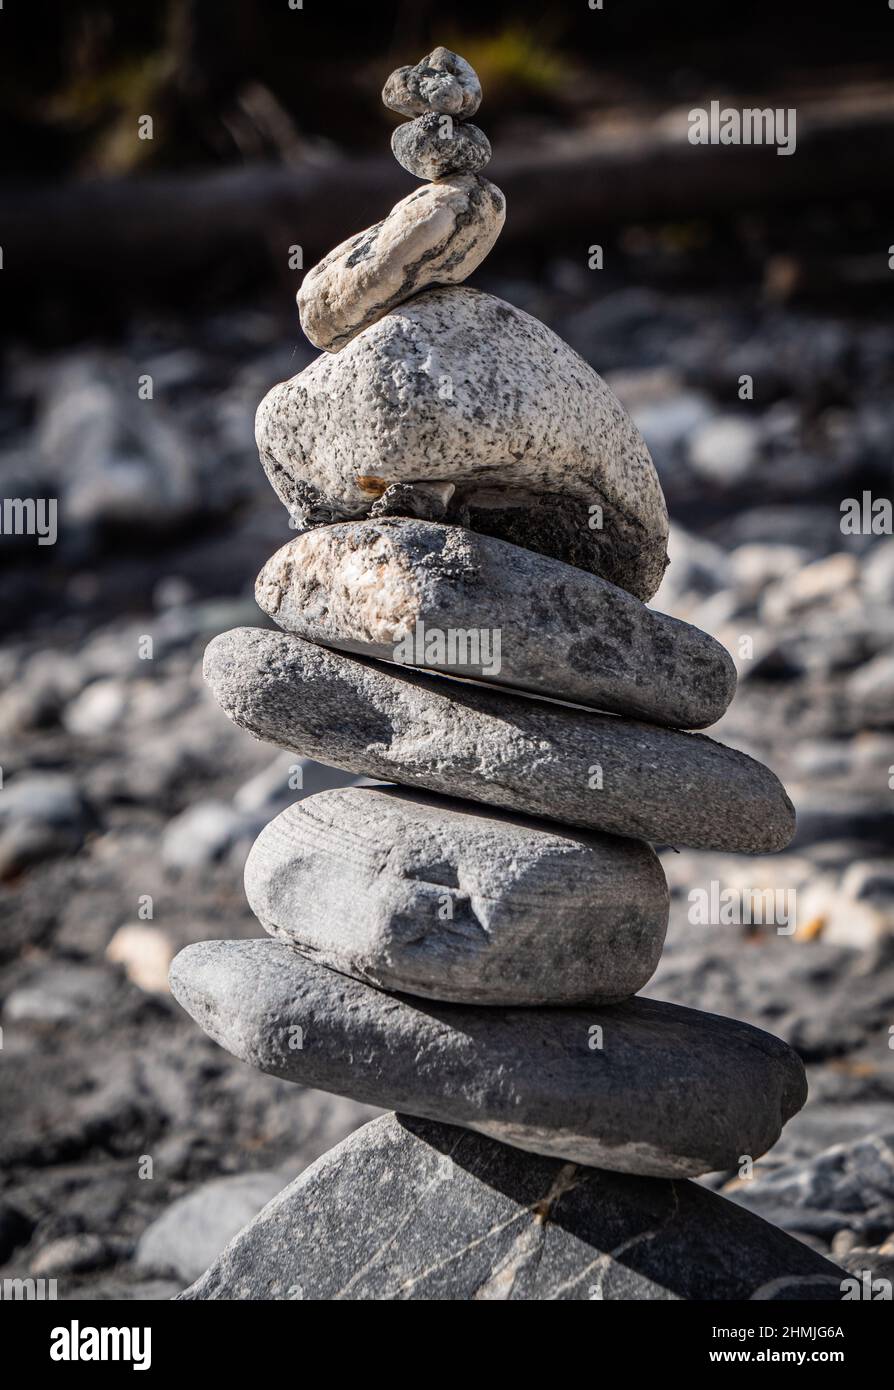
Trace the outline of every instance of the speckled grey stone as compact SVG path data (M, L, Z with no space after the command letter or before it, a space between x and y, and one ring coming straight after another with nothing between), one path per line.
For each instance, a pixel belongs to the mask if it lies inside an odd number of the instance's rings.
M458 284L474 271L491 249L505 222L505 200L500 190L486 180L468 175L461 175L419 188L395 205L384 220L343 242L306 273L297 297L302 328L312 344L335 353L366 327L412 296L435 284Z
M278 1196L231 1243L202 1278L179 1297L183 1300L585 1301L839 1301L846 1272L789 1235L695 1183L623 1175L526 1154L460 1128L389 1113L372 1121L317 1161Z
M253 846L244 870L247 902L268 932L289 942L313 960L381 988L454 1002L497 1005L615 1003L639 991L656 969L664 938L670 900L658 856L643 842L561 830L547 822L509 816L469 804L391 788L353 788L321 793L293 805L268 824Z
M575 825L680 846L750 852L778 851L790 841L795 825L794 810L776 776L760 763L707 737L545 703L428 673L417 673L322 649L290 634L241 627L214 638L205 652L205 675L219 703L233 721L263 739L336 767Z
M471 123L457 121L452 116L429 113L396 127L391 139L391 149L399 164L410 173L422 179L435 180L457 173L474 174L483 169L490 160L492 152L490 142L482 130Z
M421 665L680 728L704 728L721 717L735 692L736 674L732 658L717 641L693 626L651 610L622 588L561 562L466 529L413 519L381 518L317 528L292 539L267 562L255 585L258 604L283 628L315 642L382 659ZM477 642L455 639L454 651L439 646L437 633L477 634ZM426 649L425 633L436 634Z
M414 65L403 66L390 75L383 90L382 99L387 107L406 116L416 116L429 112L447 113L460 118L470 117L477 111L481 100L481 87L475 71L467 61L447 48L439 46Z
M606 384L572 349L536 319L501 300L461 285L421 292L361 332L337 355L323 355L292 379L273 388L258 407L256 433L261 459L274 487L301 527L363 516L396 484L438 483L450 498L448 518L594 571L647 600L657 588L666 565L667 511L657 475L640 433Z
M775 1143L786 1120L803 1105L807 1090L802 1063L785 1042L744 1023L640 997L607 1007L500 1009L427 1001L389 994L312 962L284 943L266 940L196 942L178 953L169 973L174 996L212 1038L236 1056L266 1073L372 1104L467 1127L523 1149L621 1171L653 1176L689 1176L738 1166L743 1153L756 1158Z

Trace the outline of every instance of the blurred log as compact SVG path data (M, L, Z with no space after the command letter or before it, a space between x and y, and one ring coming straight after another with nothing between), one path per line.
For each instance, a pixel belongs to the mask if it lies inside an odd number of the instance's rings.
M289 246L301 245L306 267L343 238L379 219L418 184L389 157L340 160L291 168L264 166L190 175L62 185L7 191L0 202L0 245L3 249L3 286L11 296L11 311L43 294L84 299L175 297L180 304L201 299L222 285L235 288L275 273L295 282L288 265ZM691 146L685 110L613 130L579 131L538 146L498 155L486 171L507 195L508 221L494 254L520 246L560 246L581 237L588 244L622 222L703 218L857 197L887 197L888 173L894 159L894 95L846 95L798 112L796 152L784 157L768 146Z

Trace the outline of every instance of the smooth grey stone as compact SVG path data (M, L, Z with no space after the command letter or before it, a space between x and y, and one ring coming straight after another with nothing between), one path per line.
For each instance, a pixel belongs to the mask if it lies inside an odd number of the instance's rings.
M555 825L478 809L469 804L387 788L355 788L319 793L285 810L260 833L245 864L245 888L250 907L269 933L289 942L313 960L381 988L455 1002L504 1005L613 1003L639 991L658 964L667 924L669 898L663 870L653 851L643 842L559 830Z
M26 870L54 857L72 854L79 849L83 841L83 835L73 826L57 825L42 821L14 820L4 826L0 819L0 880L12 879Z
M696 475L717 489L729 489L742 484L752 477L762 448L766 447L762 424L743 413L725 412L697 425L686 441L689 464Z
M264 940L194 942L175 957L170 972L171 992L208 1035L240 1059L269 1074L373 1104L465 1126L523 1149L615 1170L653 1176L688 1176L737 1167L743 1154L757 1158L775 1143L786 1120L803 1105L807 1090L802 1062L784 1042L745 1023L640 997L613 1005L576 1008L501 1009L425 1001L386 993L308 960L283 942Z
M34 772L8 777L0 795L0 825L22 822L46 825L59 828L80 830L90 823L90 815L78 784L69 776L53 772Z
M657 588L666 566L667 509L655 469L641 435L608 386L582 358L538 320L502 300L462 285L422 292L366 328L336 354L323 354L290 380L273 387L257 410L256 437L262 463L272 484L300 527L364 516L394 484L436 484L451 490L449 519L591 570L647 600Z
M76 965L71 962L58 962L29 974L21 984L7 992L3 1004L3 1016L7 1022L34 1022L42 1024L75 1023L87 1016L97 1016L110 1009L116 994L115 978L101 965Z
M591 829L678 846L756 853L784 849L794 832L795 812L776 776L762 764L703 735L686 733L550 704L440 676L378 665L366 659L326 650L287 633L239 627L215 638L206 649L204 673L219 703L233 721L262 739L347 770Z
M114 730L120 727L127 716L130 692L126 681L113 678L101 678L89 683L66 707L62 715L62 722L66 730L77 738L84 739L107 736Z
M894 607L894 538L875 540L861 567L861 587L871 602L877 603L889 609Z
M842 878L841 886L843 894L855 901L887 903L894 899L894 862L890 859L867 859L851 862Z
M240 840L253 834L257 823L250 814L241 813L230 804L213 799L193 802L166 824L160 838L160 859L167 867L177 870L194 870L222 860L233 850Z
M412 296L436 284L458 284L470 275L490 251L505 222L505 200L500 190L485 179L467 175L458 175L416 190L393 207L385 219L339 244L305 275L297 296L301 326L312 343L328 352L338 352L356 335Z
M696 1184L621 1175L526 1154L456 1127L390 1114L369 1123L323 1157L277 1196L236 1238L201 1279L179 1297L183 1300L459 1300L512 1301L839 1300L846 1272L790 1236Z
M736 674L733 658L712 637L691 625L649 609L627 591L562 562L462 528L415 519L387 517L315 528L286 543L266 564L256 583L257 602L282 628L314 642L385 660L403 660L403 639L413 637L411 663L680 728L703 728L721 718L735 692ZM455 652L425 646L425 633L455 634Z
M290 1173L275 1170L241 1173L206 1182L172 1203L143 1232L136 1250L136 1264L142 1270L165 1274L174 1273L184 1280L194 1280L206 1270L230 1241L289 1181Z
M894 726L894 654L889 651L876 656L853 673L848 682L848 693L857 715L857 727L867 729L884 729Z
M429 113L396 127L391 139L391 149L399 164L410 173L422 179L437 180L454 174L475 174L484 168L490 160L492 152L488 137L475 125L454 120L451 116Z
M134 411L126 393L128 382L133 380L133 360L100 349L72 352L57 360L40 404L26 448L25 491L17 495L56 498L60 520L58 542L69 563L84 564L101 553L101 537L129 531L138 512L147 531L157 535L184 524L204 510L226 510L245 489L242 481L233 486L223 444L219 449L199 444L182 418L165 411ZM164 361L148 346L141 354L141 371L151 375L155 392L166 391ZM196 359L195 383L200 379L201 359ZM5 490L11 485L4 479L4 497L16 495ZM111 674L120 678L123 662Z
M427 112L447 113L462 118L471 117L481 104L481 89L477 74L467 61L447 48L439 46L414 65L409 65L399 68L390 75L383 90L382 99L387 107L406 116L417 116Z

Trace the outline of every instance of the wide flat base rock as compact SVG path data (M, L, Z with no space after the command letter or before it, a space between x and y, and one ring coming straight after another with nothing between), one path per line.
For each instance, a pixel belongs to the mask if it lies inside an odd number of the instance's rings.
M623 588L560 561L463 528L411 518L386 517L317 528L294 538L268 561L255 584L258 604L285 630L318 643L377 658L465 676L679 728L704 728L722 717L736 689L736 671L731 657L719 643L696 627L650 609Z
M807 1091L801 1060L782 1040L744 1023L640 997L616 1005L584 1008L501 1009L431 1002L383 992L306 959L288 945L268 940L199 942L182 950L171 965L173 995L211 1037L236 1056L267 1073L375 1105L466 1126L523 1149L616 1170L654 1176L690 1176L738 1167L744 1154L756 1159L775 1143L786 1120L803 1106Z
M278 1196L237 1236L199 1281L179 1297L184 1300L430 1300L541 1301L690 1300L839 1301L846 1272L778 1229L694 1183L631 1177L529 1155L462 1129L391 1114L373 1120L319 1160Z
M791 839L795 823L794 809L775 775L760 763L707 737L562 707L429 673L418 673L323 649L290 634L241 627L216 637L206 649L204 673L219 703L233 721L257 737L343 769L582 827L674 846L752 852L782 850Z
M508 1005L606 1003L627 998L645 985L658 964L667 925L669 898L661 863L645 842L572 831L550 824L398 788L342 789L306 798L285 810L265 827L253 846L244 871L249 906L267 930L320 963L381 988L465 1003Z

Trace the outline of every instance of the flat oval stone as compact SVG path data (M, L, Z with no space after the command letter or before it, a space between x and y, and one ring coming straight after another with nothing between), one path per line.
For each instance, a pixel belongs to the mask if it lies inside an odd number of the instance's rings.
M478 173L490 160L492 152L490 143L484 132L471 123L455 121L452 117L430 113L398 126L392 134L391 149L399 164L409 172L420 178L433 180L457 173Z
M204 673L220 705L234 722L264 740L343 769L578 826L675 846L759 853L784 849L796 828L794 810L778 778L762 764L705 736L549 704L428 673L417 673L326 650L290 634L242 627L216 637L206 649Z
M735 666L727 651L709 635L688 624L649 609L629 593L599 577L503 541L461 528L422 520L387 517L315 528L289 541L267 563L256 581L256 601L282 628L314 642L381 659L443 671L675 727L703 728L721 718L737 686Z
M467 61L447 48L440 45L416 64L401 67L390 75L383 90L382 99L387 107L406 116L416 116L429 112L447 113L462 118L470 117L477 110L481 100L481 87L476 73Z
M280 941L236 940L193 943L175 957L170 974L172 993L201 1027L235 1056L269 1074L368 1103L466 1127L522 1149L619 1171L659 1177L691 1176L736 1167L745 1153L756 1159L775 1143L786 1120L803 1105L808 1090L801 1061L784 1042L748 1024L641 997L599 1008L501 1009L424 1001L388 994L308 960Z
M296 1297L356 1301L840 1301L846 1272L798 1240L697 1183L628 1176L523 1153L467 1130L389 1113L366 1124L309 1167L256 1216L179 1300L283 1300Z
M385 219L337 246L306 274L297 295L301 325L307 337L316 346L330 352L338 352L356 335L412 296L434 284L457 284L469 276L490 251L505 222L505 200L500 190L487 180L468 175L459 175L418 189L395 205Z
M452 487L448 519L593 571L646 600L655 592L666 567L667 510L655 469L640 433L607 385L582 358L538 320L493 296L460 285L423 292L370 325L337 354L321 356L295 377L273 388L258 407L256 433L261 459L274 488L301 527L363 516L396 484L435 483Z
M478 1004L519 1005L617 1002L641 989L657 967L667 925L669 898L663 871L655 853L643 842L563 831L550 824L478 809L469 804L390 788L352 788L319 793L288 808L267 825L253 845L244 870L248 904L269 933L291 943L315 961L379 987L435 999Z

